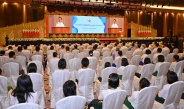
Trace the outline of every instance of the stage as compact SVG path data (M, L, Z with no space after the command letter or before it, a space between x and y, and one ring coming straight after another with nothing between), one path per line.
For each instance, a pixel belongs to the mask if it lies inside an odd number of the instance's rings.
M109 38L23 38L9 39L9 43L13 45L14 44L25 45L29 45L27 44L31 45L46 44L56 44L73 43L89 43L106 42L114 42L119 41L117 42L127 41L125 42L132 41L136 41L140 43L144 43L156 41L163 41L164 39L164 37L144 37L128 38L113 38L107 37Z

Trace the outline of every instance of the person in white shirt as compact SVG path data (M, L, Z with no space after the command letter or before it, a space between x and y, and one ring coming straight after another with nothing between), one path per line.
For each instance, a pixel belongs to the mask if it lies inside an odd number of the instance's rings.
M33 85L30 77L31 76L27 75L24 74L20 76L17 81L17 86L12 92L10 96L10 106L15 105L21 103L34 103L38 104L38 99L37 92L36 94L33 90Z
M136 47L132 55L132 56L136 55L140 55L139 54L138 52L142 52L142 49L140 49L141 44L140 46L140 44L136 44L138 45L134 47Z
M171 85L172 84L178 81L178 77L176 73L172 71L169 71L167 74L167 84L163 86L163 88L161 90L160 92L159 90L158 97L160 97L164 99L166 99L166 98L168 94L169 89Z
M142 62L144 62L144 60L147 56L148 57L150 58L151 54L151 50L148 49L144 52L146 53L142 55L141 58Z
M142 78L139 82L139 90L138 91L134 91L131 96L131 97L128 98L129 101L134 108L136 108L138 104L138 98L140 90L144 89L145 87L149 87L150 86L150 82L145 78Z
M157 74L157 72L160 66L165 60L164 56L162 55L158 55L157 58L158 58L158 62L156 63L153 75L156 76Z
M111 28L118 28L118 26L116 22L116 18L115 20L114 18L113 23L111 26Z
M122 58L121 61L121 66L117 69L118 73L118 74L123 76L124 71L123 73L123 71L125 67L129 65L129 63L127 59L128 58Z
M173 57L173 61L170 66L169 70L171 71L175 71L174 70L176 66L177 62L179 62L179 56L178 55L174 55Z
M59 17L58 20L57 24L56 22L56 27L65 27L64 23L62 21L62 17Z
M160 52L162 52L162 48L158 48L157 51L158 52L153 55L153 62L154 64L157 63L157 56L160 55L164 55ZM164 58L165 58L165 57L164 56Z

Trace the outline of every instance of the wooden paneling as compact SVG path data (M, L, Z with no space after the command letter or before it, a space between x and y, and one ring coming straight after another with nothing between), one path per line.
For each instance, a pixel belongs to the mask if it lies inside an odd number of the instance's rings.
M164 14L162 13L154 13L153 20L153 28L157 30L157 35L160 37L164 36L163 35L163 22Z

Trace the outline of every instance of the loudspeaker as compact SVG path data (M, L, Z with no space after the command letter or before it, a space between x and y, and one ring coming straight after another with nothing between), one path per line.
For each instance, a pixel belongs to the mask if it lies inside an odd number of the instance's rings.
M31 10L33 11L32 15L33 13L32 17L33 15L33 21L38 21L38 15L37 17L38 10L36 9Z
M128 29L127 36L127 37L131 37L131 29Z

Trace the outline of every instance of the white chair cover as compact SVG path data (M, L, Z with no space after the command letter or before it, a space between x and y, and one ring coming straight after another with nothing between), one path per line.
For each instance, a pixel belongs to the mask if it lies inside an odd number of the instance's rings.
M142 78L146 78L150 81L151 81L152 75L154 72L155 65L151 64L146 64L148 65L144 65L140 71L139 73L141 74L140 80Z
M125 67L123 73L124 71L124 74L122 78L122 85L121 83L122 87L121 85L122 89L126 90L128 95L131 95L132 93L132 89L133 85L132 87L133 81L133 80L135 73L137 69L137 66L133 65L129 65Z
M103 54L102 59L106 57L110 57L111 56L111 52L110 51L107 51L103 52L102 56Z
M68 67L68 61L73 58L74 58L73 54L71 53L65 53L63 57L66 61L67 63L67 69Z
M95 75L95 71L91 69L87 69L83 71L78 73L79 82L78 83L78 95L83 96L86 98L86 102L89 102L93 100L94 99L93 88L93 83Z
M83 46L79 46L78 48L80 52L83 52L84 48Z
M112 66L113 60L113 58L111 57L106 57L102 59L102 70L104 67L106 62L110 62Z
M132 56L138 55L142 56L143 55L143 51L141 51L137 50L139 51L135 50L132 55L134 55Z
M170 53L170 50L168 49L162 49L162 52L165 57Z
M84 109L85 108L86 100L84 97L80 96L71 96L64 98L60 100L56 103L56 109Z
M87 54L84 52L80 52L82 53L78 53L77 56L81 61L84 57L87 57Z
M76 58L78 53L79 53L79 50L75 50L77 49L73 50L72 49L72 53L75 58Z
M16 56L16 57L15 61L16 59L19 63L20 61L20 63L22 67L22 69L26 70L26 57L24 56Z
M140 60L141 62L141 56L139 55L134 55L131 60L131 65L134 65L139 66Z
M0 56L0 67L1 69L2 65L6 63L7 61L8 63L9 58L6 56Z
M22 53L26 56L27 62L29 62L31 54L29 51L22 51Z
M13 87L14 89L16 87L18 76L19 78L19 64L14 62L7 62L9 63L5 63L2 67L2 75L6 77L7 77L8 81L8 85Z
M33 84L33 88L34 92L37 92L38 96L38 104L39 104L41 109L44 109L45 107L45 92L43 86L44 88L44 83L43 76L41 74L37 73L31 73L27 74L29 75L31 79Z
M92 58L88 58L89 60L89 68L90 68L96 71L97 70L98 60L94 57Z
M129 61L132 57L133 51L127 51L125 55L126 55L127 59L129 59Z
M122 48L124 49L119 49L121 50L123 55L125 55L128 50L128 48Z
M114 92L110 94L109 94L106 96L105 97L103 101L103 105L102 109L122 109L123 105L123 103L127 95L127 92L124 90L118 90Z
M154 105L155 108L154 109L158 108L159 107L162 109L177 109L178 105L179 105L180 99L184 90L184 83L183 81L180 81L176 82L172 84L171 85L168 92L167 96L163 104L163 105L158 103L157 101Z
M59 59L53 59L55 60L50 60L50 62L48 64L48 74L52 75L51 74L57 69L58 69L58 63Z
M108 88L108 81L109 75L113 73L117 73L117 69L114 67L106 67L108 68L103 69L101 73L102 80L100 90L107 90Z
M99 52L94 52L93 54L94 58L95 56L97 60L99 60L100 54Z
M143 89L139 92L138 100L137 103L138 103L137 107L133 107L136 109L152 109L156 95L157 95L158 89L156 86L149 86L151 87L147 87Z
M44 71L43 66L41 61L40 61L34 60L36 61L30 61L28 64L29 67L29 64L34 63L36 64L37 68L37 73L39 73L43 75L44 75Z
M82 51L86 53L86 56L90 55L89 54L90 49L85 49Z
M121 59L124 57L118 57L118 58L114 60L114 64L115 63L117 68L119 68L121 65Z
M2 76L0 76L0 109L6 109L9 105L8 89L8 79L6 77Z
M21 104L14 105L6 109L40 109L39 105L34 103L19 103Z
M78 78L77 76L79 75L77 74L79 69L81 68L81 63L80 65L81 61L81 60L77 58L72 58L74 59L70 59L68 63L69 66L68 66L70 74L70 79L74 81Z
M159 89L162 89L165 84L166 80L166 75L169 69L170 65L170 63L168 62L163 62L159 67L158 72L157 70L158 73L156 79L154 81L153 85L157 86Z
M31 58L32 61L41 61L41 63L43 58L42 55L33 55Z
M176 65L174 69L174 71L177 75L180 81L181 79L182 81L182 75L184 67L184 61L179 61Z
M173 53L169 53L171 54L168 54L166 58L167 62L170 62L170 64L173 60L173 56L176 54Z
M56 102L63 98L64 97L63 90L63 85L68 79L69 81L69 72L65 70L55 70L55 71L52 75L50 79L51 79L50 82L51 80L51 85L52 89L51 87L50 97L51 95L50 99L51 101L50 108L55 108Z
M178 54L179 49L177 48L176 47L173 51L174 54Z

